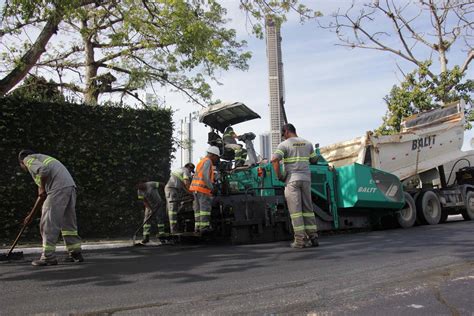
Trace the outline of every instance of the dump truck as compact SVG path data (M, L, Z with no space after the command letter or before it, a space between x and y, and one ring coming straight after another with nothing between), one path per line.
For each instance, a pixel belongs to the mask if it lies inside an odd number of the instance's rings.
M213 104L200 112L199 121L211 128L208 137L208 143L221 149L221 160L218 166L216 175L218 192L214 198L211 215L212 238L229 240L233 243L249 243L287 240L292 237L292 228L288 211L284 196L284 184L277 179L270 161L260 160L253 147L254 134L250 132L242 134L238 137L247 153L245 166L235 167L233 150L226 150L221 136L227 126L258 118L261 117L241 102ZM355 162L339 167L332 167L321 154L316 145L317 162L310 165L312 198L319 231L361 228L369 228L378 223L386 216L401 219L405 208L411 208L405 200L410 195L404 192L399 178L395 175L373 167ZM192 211L178 213L178 226L185 231L192 231L194 218Z
M372 167L396 175L402 182L407 204L411 206L401 213L400 225L404 227L413 226L416 222L420 224L437 224L446 221L448 215L461 214L465 220L474 220L474 168L471 164L474 160L474 151L462 151L465 126L465 105L463 101L459 101L441 108L407 117L401 124L401 132L394 135L376 135L372 132L368 132L363 136L347 141L337 143L321 148L321 152L330 165L336 168L356 163Z

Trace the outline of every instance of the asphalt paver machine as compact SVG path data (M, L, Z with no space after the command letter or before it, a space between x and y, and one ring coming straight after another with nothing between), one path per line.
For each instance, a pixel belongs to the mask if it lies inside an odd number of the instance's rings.
M247 153L247 160L243 166L235 167L232 160L232 153L226 152L220 134L229 126L261 117L242 103L222 103L210 106L200 112L200 121L210 127L208 143L221 148L222 158L216 169L218 192L214 199L211 214L212 239L222 239L237 243L252 243L288 240L292 235L291 221L284 196L284 184L276 178L271 163L267 160L262 160L255 152L252 141L256 136L252 133L245 133L238 137L244 142ZM316 146L317 162L310 165L313 206L319 230L324 231L359 228L368 228L379 222L382 217L391 217L396 219L406 205L401 184L397 177L389 173L356 163L338 168L330 167ZM188 208L187 212L180 212L179 218L180 226L187 231L192 229L193 214Z

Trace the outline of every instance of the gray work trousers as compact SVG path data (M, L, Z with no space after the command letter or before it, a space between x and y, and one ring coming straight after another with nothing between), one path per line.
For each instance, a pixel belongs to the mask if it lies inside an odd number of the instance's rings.
M152 209L146 207L145 210L144 215L143 236L149 236L151 229L151 224L150 224L153 219L152 217L156 218L157 228L157 237L167 237L169 234L169 228L167 224L166 217L166 211L164 206L160 203L157 205L152 207Z
M236 167L238 166L242 166L245 164L245 160L242 156L243 150L242 151L242 146L238 144L226 144L225 147L234 150L234 152L235 156L234 156Z
M170 226L170 234L174 234L178 232L178 212L180 203L180 199L184 196L184 190L172 187L169 187L166 185L164 190L167 203L167 207Z
M81 240L78 234L75 208L76 198L76 191L75 187L67 187L49 192L42 208L42 213L40 223L40 230L42 238L43 248L43 252L42 257L53 257L56 249L56 244L60 233L61 233L65 243L66 248L69 253L77 252L81 252Z
M293 181L286 184L284 193L287 203L290 215L296 242L302 242L306 239L315 237L317 233L316 219L314 214L311 196L311 182L307 181Z
M195 218L195 231L198 232L203 229L210 229L210 221L212 204L213 196L204 194L200 192L194 192L194 196L193 207Z

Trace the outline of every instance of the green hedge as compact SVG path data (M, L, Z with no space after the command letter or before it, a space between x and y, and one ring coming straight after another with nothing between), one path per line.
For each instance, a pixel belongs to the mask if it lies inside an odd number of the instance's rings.
M172 113L169 109L140 110L117 107L107 107L71 104L56 104L10 98L0 98L0 223L0 239L5 240L13 239L20 228L20 223L32 206L36 198L37 188L28 173L23 173L19 167L17 157L19 150L26 148L55 157L65 165L73 176L78 188L78 194L76 207L80 235L87 238L129 236L141 221L142 215L136 196L135 183L142 178L158 181L166 181L169 175L170 163L173 154L172 139ZM38 238L38 217L25 235L26 239Z

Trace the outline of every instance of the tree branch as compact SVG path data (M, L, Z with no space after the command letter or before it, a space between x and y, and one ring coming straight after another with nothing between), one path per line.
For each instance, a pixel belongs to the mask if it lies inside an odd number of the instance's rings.
M463 73L467 70L470 63L474 58L474 51L472 48L469 53L467 58L460 69L461 73Z
M52 12L41 32L35 42L20 59L16 67L6 76L0 80L0 95L4 95L23 79L29 72L37 62L41 55L45 52L47 44L53 35L57 32L59 24L62 20L65 12L63 7L60 7ZM95 3L101 0L81 0L75 8L84 6L88 4Z

